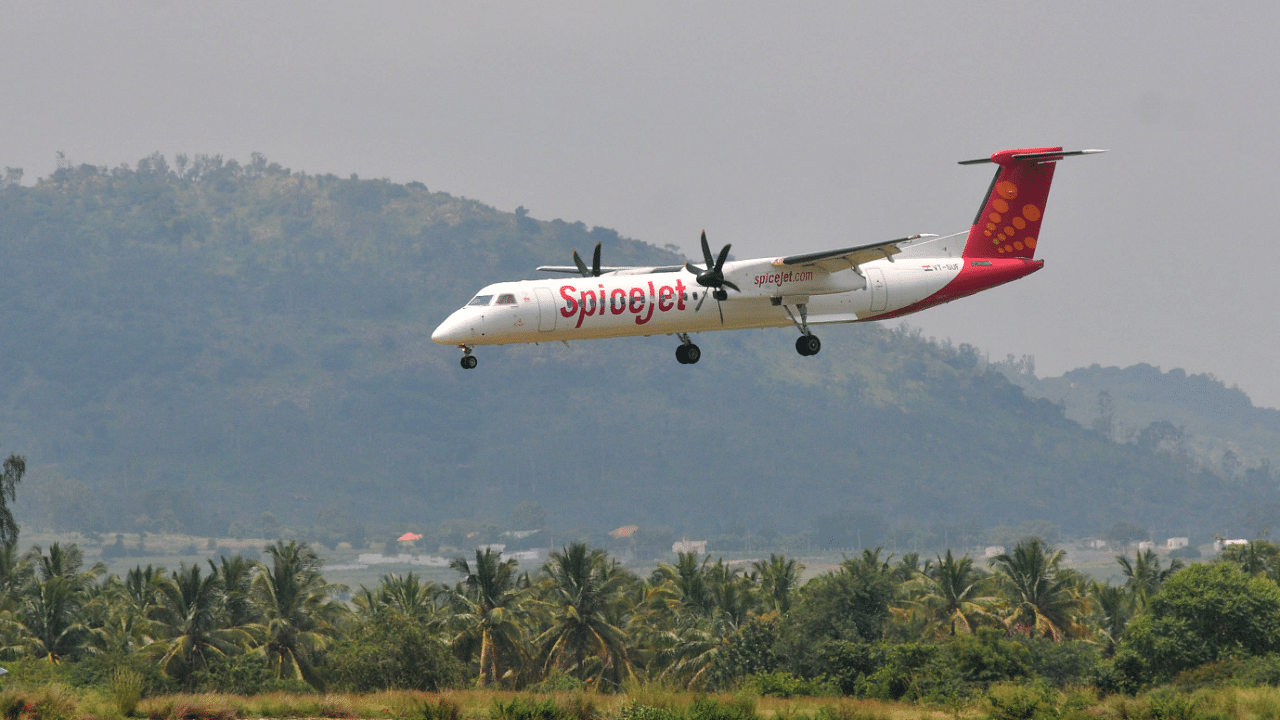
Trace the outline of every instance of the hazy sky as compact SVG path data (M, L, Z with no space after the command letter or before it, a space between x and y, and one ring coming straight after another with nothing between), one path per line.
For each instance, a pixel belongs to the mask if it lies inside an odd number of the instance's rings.
M732 241L736 258L816 250L925 232L966 230L990 179L990 168L955 165L1009 147L1046 145L1113 149L1109 154L1063 161L1058 168L1038 251L1047 267L1028 279L909 318L929 335L975 344L993 356L1033 354L1042 377L1094 362L1123 366L1139 362L1209 373L1244 390L1259 404L1280 408L1277 218L1280 100L1280 7L1272 3L671 3L637 3L3 3L0 14L0 166L24 167L29 181L53 171L58 150L75 163L132 164L149 153L218 153L245 161L254 150L294 170L417 181L509 211L523 204L535 218L577 220L692 254L704 227L715 245Z

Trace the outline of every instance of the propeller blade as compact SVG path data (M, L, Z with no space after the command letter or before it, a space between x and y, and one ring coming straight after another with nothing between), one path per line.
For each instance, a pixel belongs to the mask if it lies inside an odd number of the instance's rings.
M726 244L720 253L717 259L714 267L716 272L720 272L729 253L732 244Z
M707 271L713 268L713 257L708 244L705 231L704 229L701 236L701 247L703 252Z
M703 270L695 266L690 263L686 262L685 265L685 269L692 274L696 276L700 274Z
M573 252L573 259L581 275L585 277L591 277L591 272L587 267L579 255L576 249Z
M597 277L601 275L600 267L602 243L598 242L594 249L592 269L592 276Z
M708 293L704 291L695 308L695 312L699 312L701 308L708 294Z
M721 283L724 287L727 287L736 291L741 292L740 288L730 281L726 280L722 280Z

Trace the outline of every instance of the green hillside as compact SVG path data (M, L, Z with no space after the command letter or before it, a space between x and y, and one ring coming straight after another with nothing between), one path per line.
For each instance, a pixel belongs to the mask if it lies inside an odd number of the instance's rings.
M251 163L152 156L132 168L65 167L30 187L10 182L0 190L0 331L0 441L31 463L16 506L19 521L35 528L106 532L183 530L204 536L312 525L357 537L458 518L505 527L520 504L537 503L553 528L610 528L625 524L714 537L807 533L821 546L870 544L907 525L922 536L979 538L992 527L1043 519L1074 535L1101 532L1120 520L1172 535L1246 532L1277 494L1273 483L1207 472L1162 446L1114 442L1074 423L1057 403L1029 398L970 347L941 345L906 329L872 325L824 328L822 355L803 359L793 352L791 330L752 331L701 336L704 360L695 367L676 364L672 337L489 349L476 372L461 372L455 351L429 342L430 329L486 282L533 276L532 268L604 242L606 264L672 263L675 254L598 227L507 213L421 185L289 172L256 155Z
M1255 406L1243 391L1206 374L1189 374L1177 368L1165 372L1145 363L1126 368L1094 366L1070 371L1059 377L1041 378L1027 372L1006 372L1007 376L1033 397L1041 397L1062 404L1069 418L1122 442L1138 443L1160 434L1162 442L1190 456L1193 461L1225 477L1234 478L1251 473L1268 477L1274 474L1274 460L1280 456L1280 410ZM1011 364L1000 363L1003 370Z

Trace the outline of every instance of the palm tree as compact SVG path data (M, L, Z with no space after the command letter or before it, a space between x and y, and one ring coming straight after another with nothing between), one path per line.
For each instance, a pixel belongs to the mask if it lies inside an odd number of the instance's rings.
M367 621L377 620L390 612L412 621L433 624L439 622L437 600L443 589L430 582L424 583L415 573L411 572L404 576L391 574L382 576L380 585L373 589L362 585L352 602L358 616Z
M412 571L405 576L391 575L383 576L380 595L385 605L402 616L420 622L427 622L435 619L437 612L436 600L441 588L430 582L423 583Z
M960 634L972 634L980 624L996 621L990 612L999 602L999 598L986 594L987 583L985 577L973 567L973 560L966 555L957 560L949 548L944 556L938 556L936 565L929 564L916 582L922 592L922 597L914 603L923 609L936 633L940 635L953 636Z
M651 581L656 584L666 581L679 593L682 606L690 612L706 615L711 613L715 606L715 601L707 581L707 566L710 560L710 555L699 564L696 553L691 552L678 554L676 565L660 564L653 574Z
M487 549L476 549L474 568L462 556L451 561L450 567L464 575L463 581L450 593L454 614L450 621L456 632L452 645L459 658L466 660L479 653L478 684L483 685L518 675L526 655L523 622L527 613L521 603L528 597L529 588L516 588L515 576L517 565L515 560L502 561L499 554Z
M545 669L554 666L573 671L579 679L597 685L607 677L614 689L620 687L622 680L635 676L628 655L626 634L608 620L626 600L627 574L600 549L589 549L584 543L574 543L559 552L553 552L543 567L545 592L552 611L552 624L536 641L541 650ZM592 659L592 668L588 670L587 659Z
M661 681L675 681L692 690L718 689L716 673L720 660L731 646L738 630L724 613L719 613L710 617L687 614L678 618L676 629L668 635L656 654L651 667Z
M25 632L18 645L24 652L56 663L78 650L92 636L92 631L83 620L84 592L66 577L56 576L43 581L33 581L28 588L23 599L23 605L18 614L18 621Z
M159 601L148 613L166 638L147 647L167 676L183 682L189 692L193 689L197 672L208 668L210 660L238 653L252 640L252 635L242 627L221 627L219 615L222 605L221 583L216 573L202 577L199 565L184 565L161 584Z
M1136 597L1124 588L1108 584L1104 585L1094 582L1091 588L1091 594L1095 602L1096 621L1101 639L1105 641L1107 656L1113 654L1116 646L1120 640L1128 623L1135 613Z
M19 605L13 614L16 622L12 629L19 631L16 641L19 646L25 645L27 652L55 663L78 650L98 632L87 624L84 612L95 579L105 571L105 566L99 563L82 572L83 560L81 550L73 544L65 548L55 541L46 555L39 546L34 546L24 560L35 570L28 576Z
M224 608L227 614L227 624L234 627L249 626L258 623L260 618L250 596L254 578L260 566L241 555L222 556L216 566L212 559L208 561L211 571L218 577L222 587Z
M1132 563L1126 556L1116 556L1116 561L1121 567L1126 579L1124 587L1134 596L1139 609L1146 607L1149 599L1157 593L1160 587L1166 580L1183 567L1182 560L1172 557L1168 569L1161 569L1161 558L1150 549L1138 551Z
M760 588L768 609L784 614L790 610L792 592L800 585L800 577L806 567L793 559L787 560L784 555L771 554L768 561L758 560L751 565L760 578Z
M145 616L159 603L162 596L165 579L165 569L161 567L154 567L150 564L144 569L140 564L127 571L123 584L123 590L130 606L139 614Z
M1083 634L1083 629L1075 621L1073 613L1083 608L1084 602L1076 592L1076 574L1058 568L1066 551L1054 551L1037 537L1021 540L1011 553L1005 553L992 558L991 563L995 567L1002 586L1009 599L1011 611L1005 621L1010 632L1042 635L1058 641L1072 634Z
M301 679L322 690L325 682L316 671L314 661L337 637L339 621L345 609L344 604L330 600L331 596L345 590L343 586L326 583L320 573L321 560L306 543L278 541L264 549L272 561L269 567L264 566L253 580L250 595L262 620L262 633L265 638L264 650L275 676L281 679Z

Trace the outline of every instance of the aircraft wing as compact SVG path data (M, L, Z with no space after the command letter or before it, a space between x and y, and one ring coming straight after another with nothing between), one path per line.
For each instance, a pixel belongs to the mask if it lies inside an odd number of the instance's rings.
M912 236L858 246L819 252L788 256L774 261L773 265L786 266L816 265L829 273L847 269L857 270L858 266L864 263L881 259L888 259L892 262L892 256L901 252L900 246L922 238L937 237L931 234L918 234Z
M629 266L599 267L599 274L625 274L675 272L683 269L683 265L658 267L646 266ZM537 271L579 275L583 272L576 266L538 266Z

